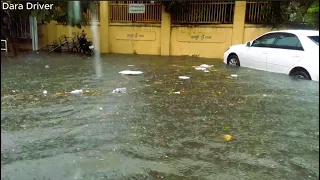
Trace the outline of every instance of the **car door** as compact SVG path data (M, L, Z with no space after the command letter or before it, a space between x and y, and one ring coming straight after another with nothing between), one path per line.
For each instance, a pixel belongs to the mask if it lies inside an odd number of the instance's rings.
M243 57L245 61L241 61L241 66L257 69L262 70L267 70L267 60L269 51L273 43L277 38L280 35L277 33L268 33L254 40L249 47L246 47L243 54Z
M273 47L269 52L267 62L267 71L269 71L279 73L286 73L300 60L304 57L304 50L300 41L298 37L295 35L291 33L281 33L279 37L274 41Z

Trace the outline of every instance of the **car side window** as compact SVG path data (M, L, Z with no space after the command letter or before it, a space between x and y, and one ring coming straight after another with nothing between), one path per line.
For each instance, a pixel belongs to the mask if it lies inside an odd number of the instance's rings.
M279 35L278 33L269 33L271 34L267 34L258 38L259 39L254 40L251 46L254 47L271 47L272 45Z
M289 33L282 33L275 42L274 44L274 48L286 49L291 50L303 50L302 44L301 43L299 39L296 35Z

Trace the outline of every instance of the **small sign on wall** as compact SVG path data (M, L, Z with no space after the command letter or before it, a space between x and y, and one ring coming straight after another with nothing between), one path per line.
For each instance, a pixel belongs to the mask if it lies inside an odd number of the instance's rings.
M129 4L129 13L137 13L142 14L140 13L145 13L145 5L143 4Z

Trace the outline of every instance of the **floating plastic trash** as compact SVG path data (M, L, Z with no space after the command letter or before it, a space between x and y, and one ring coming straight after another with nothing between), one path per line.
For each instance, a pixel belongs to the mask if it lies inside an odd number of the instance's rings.
M127 89L125 88L116 88L115 91L114 89L112 93L126 93Z
M210 68L214 66L213 65L201 64L200 67L206 68Z
M128 65L129 67L133 67L135 65Z
M43 94L47 94L47 91L45 90L44 89Z
M180 90L176 92L173 93L176 94L184 94L184 90Z
M183 80L190 79L190 77L186 76L179 76L179 79L185 79Z
M69 93L73 94L79 94L83 93L83 90L74 90Z
M208 70L204 70L204 72L210 72Z
M119 72L120 74L129 75L139 75L143 73L142 71L135 71L126 70Z
M49 65L46 65L45 68L49 68Z
M231 77L238 77L238 75L236 74L232 74Z

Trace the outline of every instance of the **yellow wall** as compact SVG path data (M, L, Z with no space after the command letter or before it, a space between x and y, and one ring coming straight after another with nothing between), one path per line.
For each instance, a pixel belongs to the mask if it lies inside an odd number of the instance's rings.
M270 31L274 31L281 30L278 28L274 28L274 29L257 25L254 25L246 24L244 28L243 43L250 41L260 36L261 35Z
M109 29L109 52L113 53L136 54L145 54L160 55L161 48L160 47L160 42L161 36L160 38L161 29L158 25L150 26L133 26L129 24L125 25L121 24L110 24ZM103 41L103 36L101 40Z
M40 24L42 25L38 25L38 38L39 48L43 47L44 45L48 43L48 34L47 36L48 32L47 34L48 30L48 26L45 24Z
M249 25L244 23L245 19L246 5L246 1L235 1L234 23L227 25L203 25L183 26L171 25L171 16L164 11L162 13L162 19L160 24L118 23L109 23L109 1L100 1L100 24L98 28L100 36L100 53L107 53L141 54L160 55L169 55L178 56L185 55L212 58L222 58L225 51L230 45L244 43L253 39L264 33L271 31L271 28L266 28L255 25ZM87 33L87 38L92 38L91 26L81 28L59 25L55 21L48 24L41 26L39 36L39 42L41 45L52 41L63 35L72 37L83 30Z
M174 55L178 56L183 55L188 55L192 56L193 55L201 57L222 58L225 50L231 45L232 35L232 25L218 25L214 26L190 27L186 27L180 26L171 28L170 55Z

